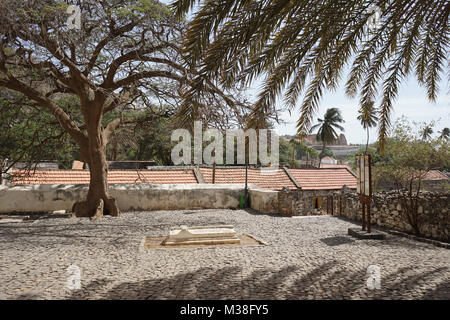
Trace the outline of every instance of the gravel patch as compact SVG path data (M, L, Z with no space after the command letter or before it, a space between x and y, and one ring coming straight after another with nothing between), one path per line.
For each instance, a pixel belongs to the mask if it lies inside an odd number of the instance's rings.
M275 217L242 210L184 210L180 211L126 212L117 218L107 217L93 222L85 218L69 218L52 215L36 220L17 223L4 223L0 225L0 299L450 299L450 250L390 234L383 240L356 240L347 235L347 228L357 226L351 222L329 216L314 216L301 218ZM166 235L171 227L182 225L210 225L214 224L232 224L238 234L250 234L267 245L261 246L186 248L148 250L144 248L145 237ZM68 290L68 268L72 264L81 269L81 289ZM380 289L370 289L367 284L370 276L366 271L372 264L380 267Z

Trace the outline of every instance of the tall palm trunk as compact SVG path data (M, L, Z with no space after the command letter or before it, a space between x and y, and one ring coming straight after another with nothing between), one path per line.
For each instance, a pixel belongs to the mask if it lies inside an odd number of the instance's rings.
M369 128L367 128L367 140L366 145L365 154L367 154L369 139Z
M319 157L319 166L318 166L320 169L322 159L323 157L323 155L325 151L326 146L326 142L325 141L323 142L322 157ZM324 140L326 139L322 139Z
M309 150L307 150L306 153L306 167L308 167L309 159Z
M295 146L293 143L292 148L292 162L291 167L294 168L295 158Z

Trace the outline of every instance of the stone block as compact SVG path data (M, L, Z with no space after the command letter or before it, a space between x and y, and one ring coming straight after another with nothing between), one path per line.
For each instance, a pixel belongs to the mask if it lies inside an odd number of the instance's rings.
M380 240L384 240L387 236L385 234L375 230L371 230L371 234L358 228L349 228L348 231L348 235L360 239Z

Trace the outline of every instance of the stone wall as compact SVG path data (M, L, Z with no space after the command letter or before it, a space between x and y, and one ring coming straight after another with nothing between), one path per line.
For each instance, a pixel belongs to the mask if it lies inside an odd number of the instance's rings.
M450 179L446 179L448 180L422 180L421 183L421 190L437 193L446 193L450 192ZM377 190L384 191L390 191L395 190L394 186L391 184L381 184L381 183L377 186ZM413 186L416 187L416 185Z
M423 192L420 198L419 219L423 222L420 227L420 231L423 236L446 241L450 240L450 193L437 193ZM383 227L403 232L413 233L413 230L405 218L404 213L395 192L381 192L373 195L371 206L371 217L372 225ZM343 191L336 198L334 212L352 220L361 221L361 205L358 197L356 193Z
M320 215L327 214L327 202L331 197L335 198L339 193L337 190L290 190L286 188L279 192L278 201L279 213L284 216L299 216ZM321 208L316 210L314 200L319 197L323 199ZM328 214L332 214L331 209L328 210Z
M171 210L194 209L237 208L239 204L239 196L244 194L244 185L197 184L158 185L144 184L119 184L110 186L110 193L116 200L121 211ZM74 203L85 198L88 190L88 185L23 185L19 186L0 186L0 212L6 213L19 212L46 212L58 210L70 211Z
M448 180L428 180L422 181L422 188L427 191L431 192L440 193L446 193L450 192L450 179L446 179Z

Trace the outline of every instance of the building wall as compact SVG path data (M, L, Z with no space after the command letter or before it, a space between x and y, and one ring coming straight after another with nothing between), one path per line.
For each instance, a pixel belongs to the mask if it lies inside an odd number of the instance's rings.
M316 215L331 214L335 211L330 208L332 207L328 207L328 203L332 198L334 199L338 194L338 190L293 190L283 189L279 194L278 198L279 204L279 214L286 216L303 216ZM318 199L319 206L321 203L321 208L315 208L315 199Z

